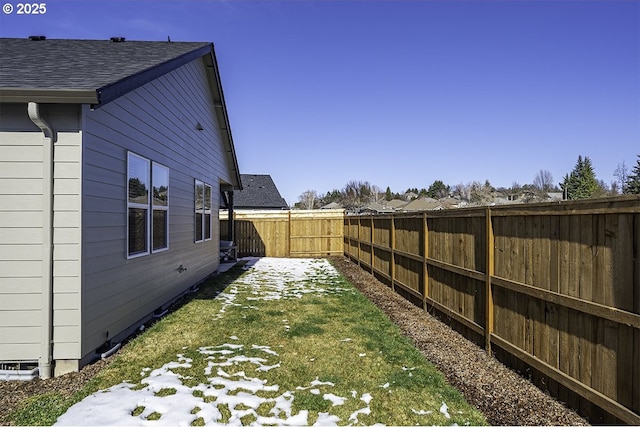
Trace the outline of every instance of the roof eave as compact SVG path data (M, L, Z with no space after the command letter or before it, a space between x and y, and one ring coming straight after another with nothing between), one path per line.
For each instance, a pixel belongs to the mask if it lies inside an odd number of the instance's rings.
M57 103L80 104L94 104L98 102L98 95L96 90L86 89L49 89L27 88L0 88L0 102L13 103L35 102L42 103Z
M243 188L234 145L225 101L217 62L212 44L209 54L205 56L205 65L210 78L213 84L210 88L217 120L220 125L220 130L225 153L230 170L234 190L242 190Z

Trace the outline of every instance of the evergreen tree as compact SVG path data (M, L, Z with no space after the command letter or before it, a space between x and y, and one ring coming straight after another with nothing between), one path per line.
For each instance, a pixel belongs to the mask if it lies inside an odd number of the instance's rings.
M386 189L385 198L386 201L391 201L393 199L393 195L391 191L389 185Z
M640 194L640 153L638 156L637 162L633 169L632 169L631 173L627 178L624 194Z
M591 161L588 157L579 156L574 170L569 174L565 175L564 179L560 186L564 192L567 198L571 200L586 199L594 197L600 189L598 182L595 177L595 173L592 166Z
M449 186L444 184L442 180L435 180L429 187L427 191L428 196L435 199L445 198L450 192L451 190Z

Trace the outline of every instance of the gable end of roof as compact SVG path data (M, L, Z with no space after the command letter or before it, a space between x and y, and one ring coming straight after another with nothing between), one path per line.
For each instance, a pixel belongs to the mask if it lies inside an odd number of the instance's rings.
M92 105L92 108L98 108L142 86L147 83L152 81L188 63L213 52L213 45L210 44L181 55L170 60L139 72L107 85L96 89L97 97L97 103Z

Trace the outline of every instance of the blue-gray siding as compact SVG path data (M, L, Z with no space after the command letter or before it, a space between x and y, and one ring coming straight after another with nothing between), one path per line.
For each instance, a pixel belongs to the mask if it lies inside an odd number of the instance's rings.
M214 107L207 89L206 71L200 59L178 69L94 111L85 108L83 112L84 122L83 220L84 227L83 244L82 337L84 355L103 343L107 338L115 336L216 270L218 266L218 233L217 210L213 211L214 227L211 241L194 243L194 181L198 179L213 186L213 208L218 206L218 182L231 182L221 142L219 126L215 119ZM129 150L169 168L169 250L131 259L126 258L126 194L127 154ZM180 264L188 269L178 273ZM204 130L195 128L199 122Z

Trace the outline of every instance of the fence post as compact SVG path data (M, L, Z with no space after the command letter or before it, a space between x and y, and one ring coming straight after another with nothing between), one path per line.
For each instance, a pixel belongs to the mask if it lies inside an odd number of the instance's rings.
M429 278L428 265L427 261L429 257L429 242L428 229L427 214L425 211L423 214L423 280L423 309L426 310L427 308L427 299L429 296Z
M357 252L358 266L361 267L361 219L359 215L357 218L357 234L358 250Z
M396 270L395 266L395 262L396 262L394 253L396 245L395 215L392 214L390 219L391 223L390 232L391 232L390 241L390 272L392 287L395 291L395 270Z
M494 305L491 280L494 274L494 251L495 247L494 242L494 234L491 214L491 210L488 206L485 213L486 217L486 259L485 272L486 302L485 325L485 343L487 354L492 355L491 344L491 338L494 328Z
M290 258L291 256L291 243L292 227L291 214L291 210L289 210L288 213L288 217L287 244L286 249L287 257Z
M371 221L371 237L370 241L371 245L371 255L370 260L371 272L372 276L375 276L374 259L374 236L375 232L374 219L374 215L370 215Z

